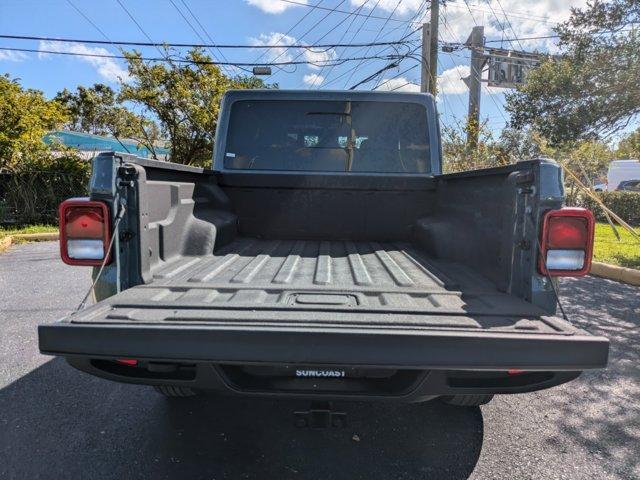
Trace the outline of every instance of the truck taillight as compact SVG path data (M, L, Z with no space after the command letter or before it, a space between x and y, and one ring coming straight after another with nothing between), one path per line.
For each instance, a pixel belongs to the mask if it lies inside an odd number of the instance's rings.
M543 218L541 244L541 249L538 267L541 274L553 276L582 276L588 274L591 265L593 246L595 220L591 211L581 208L564 208L557 210L552 210L546 213Z
M104 203L97 201L92 201L87 198L75 198L64 201L59 208L60 249L63 262L70 265L99 266L103 263L105 256L109 256L108 248L110 240L109 221L109 213L108 208Z

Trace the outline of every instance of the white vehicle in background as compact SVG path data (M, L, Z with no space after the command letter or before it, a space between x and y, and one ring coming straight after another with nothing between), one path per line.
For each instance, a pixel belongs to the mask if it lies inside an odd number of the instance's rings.
M610 162L607 177L607 191L615 191L622 181L640 179L640 160L628 159L623 160L614 160Z

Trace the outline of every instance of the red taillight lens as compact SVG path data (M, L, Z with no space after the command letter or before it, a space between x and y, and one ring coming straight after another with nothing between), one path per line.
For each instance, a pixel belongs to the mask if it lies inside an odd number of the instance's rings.
M589 210L581 208L564 208L557 210L553 210L546 213L543 218L541 242L541 253L539 261L539 270L541 274L555 276L583 276L589 272L591 265L595 219Z
M67 200L61 204L59 209L60 229L60 239L61 257L64 262L70 265L77 265L98 266L102 264L105 258L110 240L108 208L104 203L81 198Z
M589 228L588 219L583 217L572 217L556 216L549 219L548 228L547 244L549 249L560 249L567 248L572 249L576 248L580 249L584 247L588 240Z
M75 238L102 239L104 235L105 225L102 208L95 206L89 206L85 207L75 206L70 208L66 209L65 216L65 227L67 238Z

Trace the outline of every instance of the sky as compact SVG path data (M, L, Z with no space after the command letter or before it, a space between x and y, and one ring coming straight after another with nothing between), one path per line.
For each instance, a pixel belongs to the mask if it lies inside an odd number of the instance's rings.
M424 0L26 0L0 0L0 34L99 40L181 43L205 43L247 45L274 45L280 48L264 50L254 48L209 50L217 60L227 59L233 62L300 61L325 62L329 60L395 54L403 54L418 47L421 33L415 32L423 21L430 21ZM571 7L584 7L586 0L450 0L441 8L439 39L444 42L464 43L474 25L484 25L487 45L509 49L556 53L555 39L506 41L510 39L553 35L553 26L569 17ZM0 72L19 79L24 87L42 90L50 98L65 87L73 91L78 85L105 83L115 88L128 80L124 62L120 59L56 55L42 51L58 51L88 54L118 55L118 49L112 46L81 43L63 43L33 40L23 41L0 38L0 47L31 49L35 52L0 51ZM311 64L274 68L272 76L263 78L268 82L277 82L281 88L345 89L360 82L390 63L390 59L374 58L325 67ZM443 124L451 126L460 125L467 113L468 91L461 78L469 74L469 50L461 49L450 53L440 52L438 62L439 85L438 106ZM420 82L418 62L419 48L412 57L406 57L397 68L387 70L373 80L362 84L359 89L418 91ZM505 89L490 88L482 84L481 117L496 134L508 122L508 115L503 109ZM397 41L404 37L412 43L402 47L372 47L307 50L286 47L290 45ZM137 47L145 56L158 57L158 51L151 47ZM222 67L228 74L239 73L234 67Z

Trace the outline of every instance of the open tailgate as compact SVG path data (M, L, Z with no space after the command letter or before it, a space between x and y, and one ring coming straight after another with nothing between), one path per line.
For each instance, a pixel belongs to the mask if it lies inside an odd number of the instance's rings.
M473 302L467 301L464 309L443 308L447 300L431 301L431 307L389 304L367 305L358 301L360 293L333 292L328 290L294 291L274 287L274 291L239 286L229 293L223 285L218 289L183 285L163 286L154 284L135 287L52 324L39 326L39 345L42 353L56 355L231 363L304 364L376 366L404 368L497 370L513 368L533 370L573 371L606 367L609 343L606 338L593 336L557 317L518 312L516 307L496 313L492 308L473 307ZM279 301L265 302L264 298L271 295Z

